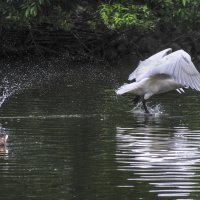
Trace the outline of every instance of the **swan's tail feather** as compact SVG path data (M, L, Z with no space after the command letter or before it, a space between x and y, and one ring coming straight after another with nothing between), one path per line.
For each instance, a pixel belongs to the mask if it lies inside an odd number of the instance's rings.
M125 93L131 92L135 91L133 90L137 88L137 84L135 81L134 83L128 84L126 84L120 87L116 90L116 94L119 95L121 95Z

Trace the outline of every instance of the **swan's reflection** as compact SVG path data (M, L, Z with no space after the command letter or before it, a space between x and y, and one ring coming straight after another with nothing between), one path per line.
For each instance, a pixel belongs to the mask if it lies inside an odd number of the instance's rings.
M200 192L200 188L199 184L200 180L200 174L198 173L200 170L200 153L199 149L200 143L200 131L191 131L186 127L178 127L166 129L152 127L138 128L125 128L117 127L117 133L116 137L117 145L116 159L118 163L118 170L128 171L132 171L133 175L128 178L128 185L134 185L139 182L148 183L154 187L148 191L155 193L159 196L174 197L180 197L189 196L195 192Z

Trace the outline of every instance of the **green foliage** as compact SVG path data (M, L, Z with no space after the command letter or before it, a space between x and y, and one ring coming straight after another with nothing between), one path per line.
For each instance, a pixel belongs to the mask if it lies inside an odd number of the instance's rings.
M53 7L50 14L46 16L45 15L40 17L40 19L39 19L41 24L44 23L50 24L54 26L52 27L55 29L62 29L66 31L70 30L73 26L73 22L71 18L71 13L69 12L64 11L62 7L58 5L58 6Z
M92 6L90 5L98 5L98 11L99 16L98 20L104 23L106 27L112 30L123 30L135 28L135 29L152 30L160 24L169 25L180 25L193 28L194 29L198 29L200 22L200 0L127 0L112 0L111 3L103 3L99 5L92 0L85 0L85 7L82 7L83 10L92 15L89 16L95 16L96 10L89 10ZM57 29L70 30L74 25L74 19L78 14L78 7L75 6L82 1L79 0L4 0L0 2L0 17L1 21L0 25L0 29L3 27L7 28L34 27L41 24L48 24L48 28ZM91 18L87 20L88 27L94 31L99 23ZM101 0L101 2L109 2L105 0Z
M181 4L179 8L177 8L176 13L175 11L174 15L176 18L180 18L183 22L191 25L194 27L196 25L200 23L200 11L199 13L200 7L200 1L198 0L181 0L180 4Z
M72 5L74 5L76 1L68 1L68 3L65 3L65 0L30 0L6 0L0 3L0 8L1 26L7 27L15 27L19 28L20 26L27 27L31 27L40 24L44 23L48 23L55 28L61 28L59 29L69 30L73 25L71 18L71 11ZM72 2L71 4L69 3Z
M200 7L200 1L198 0L175 0L177 1L171 0L151 0L152 5L153 3L152 9L161 20L159 21L162 23L168 23L187 26L192 28L196 28L195 26L199 25L200 23L200 11L199 13Z
M145 5L129 5L125 6L121 4L117 3L113 4L107 4L105 3L100 5L98 10L100 15L101 19L108 28L113 30L126 29L135 28L150 29L154 29L156 25L157 21L150 9Z

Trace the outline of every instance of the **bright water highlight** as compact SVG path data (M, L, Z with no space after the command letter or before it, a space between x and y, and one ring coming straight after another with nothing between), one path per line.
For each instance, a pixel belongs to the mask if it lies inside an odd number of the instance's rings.
M199 94L194 92L188 92L182 97L176 92L169 93L153 98L147 105L152 114L146 115L140 103L134 108L132 95L116 98L114 91L120 81L120 72L96 67L88 66L63 68L59 62L55 61L56 65L59 69L55 71L52 63L45 63L46 68L34 63L31 68L24 63L18 70L9 68L10 74L3 70L2 79L0 117L0 133L9 135L7 146L0 149L0 156L1 198L9 200L16 199L41 199L46 200L53 199L60 200L64 199L77 200L144 199L152 200L159 199L173 200L177 199L198 200L200 195L200 144L200 126L199 121L200 115Z

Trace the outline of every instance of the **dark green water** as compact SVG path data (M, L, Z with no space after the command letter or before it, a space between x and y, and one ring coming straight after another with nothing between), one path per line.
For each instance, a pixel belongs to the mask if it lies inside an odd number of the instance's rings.
M121 82L119 72L100 70L90 68L83 70L74 69L67 72L52 72L45 73L38 69L31 73L35 78L30 79L30 74L17 79L21 74L9 76L4 74L7 78L7 84L3 83L10 95L5 101L0 109L0 129L2 133L9 135L7 146L0 149L0 161L1 199L6 200L16 199L61 200L136 200L145 199L149 200L158 199L200 199L200 95L194 92L187 92L183 95L173 92L150 99L149 105L154 113L153 115L145 115L141 109L134 112L129 112L133 107L131 95L115 98L114 90ZM19 85L24 89L18 92ZM48 80L43 81L45 76Z

